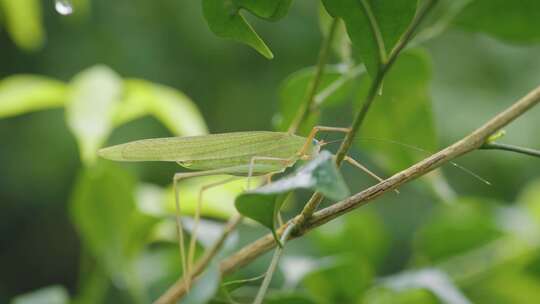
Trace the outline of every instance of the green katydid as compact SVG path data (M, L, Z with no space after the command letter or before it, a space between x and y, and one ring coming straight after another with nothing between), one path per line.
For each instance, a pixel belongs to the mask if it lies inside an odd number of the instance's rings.
M184 275L189 274L193 259L196 236L196 229L200 214L202 192L216 186L232 181L237 176L247 176L247 188L249 189L250 177L255 176L266 176L270 177L274 174L282 172L287 168L293 165L299 160L310 160L317 154L324 143L314 139L318 131L339 132L349 132L348 128L341 128L317 126L305 137L283 132L257 131L239 132L183 137L160 138L139 140L105 148L99 151L99 155L104 158L117 161L165 161L176 162L182 167L197 171L176 173L173 180L176 208L176 220L179 242L179 247ZM195 215L195 224L193 228L187 259L185 253L183 231L180 216L180 203L177 184L181 179L220 174L233 175L224 181L203 187L199 195L199 200ZM353 165L360 168L379 181L383 180L350 157L345 157L347 161ZM185 278L189 285L189 275Z

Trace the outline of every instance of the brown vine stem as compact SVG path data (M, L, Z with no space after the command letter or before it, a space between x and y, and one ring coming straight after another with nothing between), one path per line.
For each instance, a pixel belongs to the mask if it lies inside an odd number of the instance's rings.
M540 85L511 106L462 139L404 170L381 182L331 206L314 213L300 230L295 231L291 238L296 238L340 216L366 204L390 190L397 188L401 185L411 181L420 176L424 175L457 157L480 148L490 136L526 112L540 102ZM228 258L221 262L220 268L223 275L229 274L250 263L255 259L273 248L276 244L272 234L268 234L247 245ZM174 295L168 302L156 302L159 303L172 303L186 293L185 286L178 283ZM282 234L287 225L283 225L278 230L278 235Z

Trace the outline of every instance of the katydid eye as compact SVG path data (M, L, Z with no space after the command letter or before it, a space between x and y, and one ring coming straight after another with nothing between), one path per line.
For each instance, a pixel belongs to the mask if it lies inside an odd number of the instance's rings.
M318 145L319 143L319 141L315 139L312 139L313 145Z

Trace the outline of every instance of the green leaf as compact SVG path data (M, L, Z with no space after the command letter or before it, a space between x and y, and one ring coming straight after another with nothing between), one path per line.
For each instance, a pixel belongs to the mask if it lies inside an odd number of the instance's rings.
M494 212L489 202L476 199L462 199L448 204L440 205L435 209L427 222L419 228L416 234L414 242L414 248L417 262L422 264L440 261L455 255L461 254L485 244L501 236L502 232L494 218Z
M247 44L256 50L262 55L269 59L273 59L273 54L261 38L257 34L241 13L240 10L244 9L258 17L272 21L278 20L286 15L293 0L277 0L273 1L261 0L202 0L204 16L211 30L218 36L224 38L229 38Z
M517 201L535 221L536 223L540 225L540 180L536 179L538 180L531 181L520 193L518 197Z
M382 219L375 213L368 210L359 210L344 217L335 220L326 224L327 229L317 229L312 236L316 242L317 248L325 255L351 254L360 257L364 257L374 267L383 265L386 256L387 256L390 243L389 241L390 237L385 229ZM351 243L351 239L356 240Z
M489 275L483 276L480 280L467 285L466 289L471 298L474 303L520 303L524 304L531 303L536 303L540 301L540 281L538 277L522 271L517 271L513 268L506 271L498 272L491 271Z
M432 292L442 303L455 304L469 304L471 303L460 290L456 287L446 273L436 269L423 269L421 270L405 272L382 279L382 284L396 291L420 288L424 288Z
M71 90L68 102L66 106L66 112L68 125L75 136L78 143L82 161L87 165L94 163L97 158L97 151L105 141L113 128L112 119L121 96L122 90L122 83L120 78L114 71L107 67L101 66L95 66L81 72L73 78L71 85Z
M517 0L513 1L501 0L474 0L464 9L455 22L456 25L468 31L483 32L505 41L516 43L526 43L530 44L540 42L540 31L537 30L540 28L540 20L539 16L540 6L540 2L533 0Z
M66 304L70 303L68 291L62 286L50 286L33 291L16 297L12 299L11 304Z
M7 31L17 46L25 50L35 50L40 48L43 44L45 40L45 34L43 29L42 20L41 1L37 0L0 0L0 8L3 12L5 19Z
M323 0L326 9L332 16L342 18L346 25L348 34L353 44L358 51L369 73L372 77L376 75L384 58L381 58L381 53L388 55L412 20L416 10L418 0L385 1L365 0L374 18L384 44L384 49L380 50L375 37L365 10L360 0L345 0L341 1L329 0Z
M117 126L146 115L152 115L162 123L174 134L180 136L189 136L206 134L208 132L206 125L202 116L194 102L181 92L172 88L142 80L136 79L129 79L124 82L124 97L120 103L113 118L114 122Z
M397 171L407 167L426 156L426 151L420 151L414 147L429 151L435 150L437 146L436 135L431 103L429 83L431 76L431 68L428 56L422 50L414 50L403 53L385 79L382 96L377 96L372 106L362 129L359 142L363 150L371 151L375 161L390 171ZM369 86L369 79L362 79L359 96L365 96Z
M59 81L45 77L32 75L15 75L5 78L0 81L0 117L7 117L50 108L60 107L66 102L66 85Z
M362 74L365 70L362 66L353 67L349 67L345 65L326 65L324 73L321 77L319 87L313 104L318 107L324 107L337 105L348 99L351 95L354 84L354 80ZM277 129L282 130L286 130L294 119L302 103L306 101L308 88L315 75L316 71L316 67L308 67L295 72L287 77L281 84L279 90L280 112L277 121ZM309 132L316 123L318 116L316 114L311 124L305 124L302 129Z
M318 303L310 296L302 292L278 291L269 292L264 301L265 304L314 304Z
M322 151L318 156L297 170L292 174L272 183L244 193L237 197L235 204L238 211L245 216L254 220L269 228L274 232L275 215L285 200L285 195L291 191L297 189L309 189L320 192L325 196L333 200L339 200L348 196L350 192L344 180L334 162L333 156L327 151Z
M367 292L365 297L362 303L371 304L437 304L441 303L431 292L423 288L414 288L396 291L396 290L387 289L382 287L377 287L379 288L374 288Z
M336 55L338 55L342 63L352 63L352 47L351 42L347 34L345 24L341 18L336 21L338 22L331 45L332 49ZM328 35L334 18L328 14L322 3L319 6L319 25L322 33L326 38Z
M368 263L363 259L355 256L344 256L334 266L320 269L307 275L301 283L317 301L315 303L357 303L366 289L371 283L374 274L372 269Z
M71 211L72 219L79 232L85 246L106 270L113 282L117 283L122 287L126 287L135 299L145 299L144 290L140 285L139 279L135 274L135 269L133 264L135 257L139 254L150 235L151 227L156 223L156 219L138 213L135 207L134 196L135 178L112 163L98 162L94 166L85 168L77 180L71 200Z

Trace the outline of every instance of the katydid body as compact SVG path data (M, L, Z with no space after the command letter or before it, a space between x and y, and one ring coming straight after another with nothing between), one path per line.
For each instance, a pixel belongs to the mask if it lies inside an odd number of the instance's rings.
M99 151L99 155L107 159L119 161L166 161L177 162L180 166L196 171L217 170L224 174L247 176L251 170L253 175L261 175L279 172L294 164L299 158L310 159L318 151L315 143L307 147L305 151L301 151L308 139L297 135L281 132L253 131L251 132L238 132L197 136L148 139L135 141L106 148ZM260 158L250 167L254 158Z
M251 176L270 175L282 172L287 168L294 165L299 159L308 160L313 158L319 151L323 144L315 140L315 136L319 131L342 132L349 132L347 128L321 127L315 127L307 137L281 132L257 131L224 133L198 136L161 138L139 140L109 147L100 150L99 155L104 158L117 161L160 161L177 162L180 166L194 171L175 174L173 180L177 213L176 219L178 230L179 244L186 284L189 288L191 266L193 259L195 244L197 225L200 214L203 191L215 186L221 185L233 179L229 179L202 188L199 197L188 255L186 259L182 226L180 216L180 200L177 184L180 180L194 177L223 174L248 177L248 190ZM375 177L380 182L380 178L348 157L344 159Z

